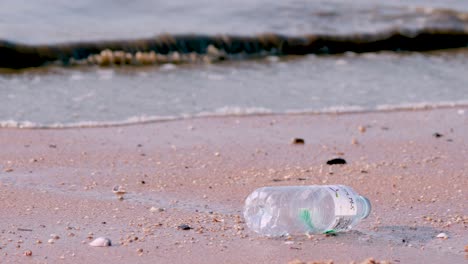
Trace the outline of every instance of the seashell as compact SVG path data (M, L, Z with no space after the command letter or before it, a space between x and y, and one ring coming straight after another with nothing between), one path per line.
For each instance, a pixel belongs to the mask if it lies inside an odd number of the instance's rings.
M445 233L440 233L435 237L442 239L448 239L448 235Z
M99 237L93 240L93 241L89 243L89 246L98 247L107 247L112 246L112 243L110 239L103 237Z

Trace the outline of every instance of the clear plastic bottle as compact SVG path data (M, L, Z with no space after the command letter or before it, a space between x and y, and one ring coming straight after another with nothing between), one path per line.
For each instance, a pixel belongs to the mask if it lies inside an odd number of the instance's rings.
M244 210L244 217L249 228L254 231L266 236L278 236L311 233L330 233L344 231L350 229L361 220L367 217L370 213L371 209L371 205L368 199L359 195L349 187L341 185L316 185L312 186L290 186L268 187L259 188L246 198Z

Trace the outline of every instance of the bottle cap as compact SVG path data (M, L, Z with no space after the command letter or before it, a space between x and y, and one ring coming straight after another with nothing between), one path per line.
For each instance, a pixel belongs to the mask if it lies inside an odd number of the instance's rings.
M371 204L369 200L365 197L363 196L359 196L362 198L363 202L363 213L364 211L362 219L364 219L368 217L371 211Z

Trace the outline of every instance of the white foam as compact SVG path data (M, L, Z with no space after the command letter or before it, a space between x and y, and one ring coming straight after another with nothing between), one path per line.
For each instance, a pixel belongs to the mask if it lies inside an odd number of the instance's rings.
M384 104L382 105L378 105L375 109L375 110L380 111L401 110L421 110L425 109L442 108L451 107L464 106L468 106L468 101L466 100L463 100L459 101L455 101L457 102L449 101L444 101L435 103L433 102L429 102L409 103L405 103L393 105Z
M426 102L391 105L380 105L372 109L359 106L337 106L318 109L293 109L280 112L276 112L271 109L260 107L251 107L229 106L222 107L209 112L202 112L194 114L181 114L178 116L168 116L146 115L134 116L118 121L83 121L71 123L62 123L44 124L28 121L22 121L10 120L0 121L0 128L76 128L99 127L119 126L150 123L165 121L169 121L205 117L234 116L247 116L258 115L281 114L289 115L300 114L319 114L342 113L353 113L379 111L417 110L445 108L468 107L468 101L458 101L456 102L440 102L436 103ZM465 109L456 109L457 115L465 115Z

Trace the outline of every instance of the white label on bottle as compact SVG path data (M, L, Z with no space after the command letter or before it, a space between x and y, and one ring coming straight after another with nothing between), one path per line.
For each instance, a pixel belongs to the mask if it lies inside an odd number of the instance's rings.
M357 214L357 210L355 200L355 195L351 193L347 190L341 186L337 185L330 185L332 186L328 186L328 190L331 192L334 199L335 209L335 214L337 217L344 216L354 216Z

